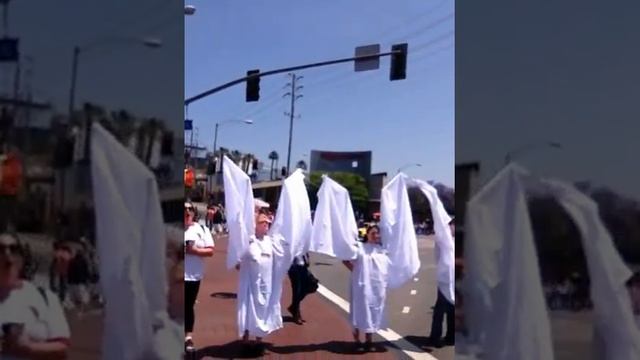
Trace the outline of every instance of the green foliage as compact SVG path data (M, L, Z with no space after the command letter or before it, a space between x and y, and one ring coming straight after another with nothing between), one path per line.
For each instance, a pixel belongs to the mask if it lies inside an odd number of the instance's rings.
M365 210L369 199L368 187L364 178L357 174L342 172L334 172L326 174L332 179L340 184L348 190L354 210ZM312 172L309 177L309 181L307 187L312 208L315 208L317 204L317 192L322 183L322 177L323 173L319 172Z

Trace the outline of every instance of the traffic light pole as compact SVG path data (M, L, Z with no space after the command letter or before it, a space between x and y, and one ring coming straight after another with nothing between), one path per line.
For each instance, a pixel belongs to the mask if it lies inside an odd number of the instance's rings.
M369 55L346 58L321 62L297 66L279 69L263 72L253 75L240 78L227 83L194 96L185 100L185 106L211 95L238 84L244 83L249 79L256 77L263 77L283 73L306 69L331 65L348 62L357 61L373 60L381 57L394 55L403 53L401 50Z

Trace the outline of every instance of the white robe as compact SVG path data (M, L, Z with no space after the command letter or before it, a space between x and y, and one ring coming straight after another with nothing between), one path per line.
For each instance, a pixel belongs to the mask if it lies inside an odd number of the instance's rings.
M315 252L331 256L343 260L353 260L357 256L358 234L358 230L349 194L346 188L327 176L323 174L323 181L318 193L318 202L315 213L309 250Z
M387 328L387 322L385 314L386 294L390 268L390 261L386 251L382 246L365 243L357 247L357 255L351 275L350 320L354 328L367 333L376 333L378 330Z
M381 194L381 215L380 228L383 244L388 251L388 255L391 262L390 276L387 284L392 288L398 288L415 276L420 268L420 262L417 244L417 238L412 216L407 189L407 176L400 172L388 184L383 187Z
M466 289L463 290L471 342L478 344L487 359L507 360L518 359L528 360L553 359L550 323L541 283L536 250L522 181L527 175L526 171L513 164L506 167L470 200L467 206L465 243Z
M612 238L602 221L600 217L597 204L590 198L571 185L557 181L548 181L544 183L551 188L552 192L572 218L580 232L591 281L591 294L594 307L595 323L594 344L597 358L623 360L640 359L640 331L636 325L632 309L630 295L625 284L632 274L621 258L614 246Z
M99 258L100 281L105 300L105 314L102 351L103 358L124 359L138 359L148 349L152 347L154 314L167 311L167 286L165 260L166 236L156 181L153 173L96 121L91 129L91 170L96 219L97 250Z
M451 304L455 304L455 242L449 226L451 219L444 208L444 206L437 193L436 189L428 183L421 180L413 180L412 185L417 186L429 201L434 223L436 253L437 275L438 288L440 291Z
M284 277L282 273L274 270L284 261L284 252L281 245L282 240L265 235L261 241L253 235L246 252L242 257L239 278L239 283L237 300L238 332L239 336L243 335L246 329L251 336L263 337L278 329L282 328L282 317L278 307L273 306L274 300L280 301L280 295L274 291L275 284L282 283Z

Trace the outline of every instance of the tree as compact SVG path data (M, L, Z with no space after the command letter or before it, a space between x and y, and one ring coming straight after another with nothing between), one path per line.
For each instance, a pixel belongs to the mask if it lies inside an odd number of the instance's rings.
M335 172L327 174L329 177L347 189L349 193L352 204L355 210L365 211L367 207L369 196L367 185L365 179L359 175L351 173L341 172ZM309 177L309 182L307 187L312 208L317 207L317 193L322 183L322 177L323 173L319 172L312 172Z
M270 178L272 181L274 178L274 169L277 169L277 162L279 158L279 156L278 154L275 150L270 152L268 157L271 161ZM274 165L275 163L275 167Z

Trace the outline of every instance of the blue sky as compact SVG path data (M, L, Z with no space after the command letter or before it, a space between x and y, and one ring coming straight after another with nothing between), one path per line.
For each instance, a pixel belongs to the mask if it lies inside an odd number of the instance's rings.
M355 73L350 63L300 71L303 98L297 102L296 112L301 117L295 120L291 160L292 166L299 160L309 161L309 150L332 150L336 151L373 150L373 172L387 171L392 176L400 166L412 163L421 163L422 167L407 168L406 173L420 178L438 181L450 186L454 186L454 37L454 0L410 1L366 0L348 1L289 1L278 0L265 2L243 0L195 1L190 3L197 7L196 15L185 18L185 98L245 75L251 69L266 70L351 56L356 46L379 43L384 51L389 51L393 43L409 42L409 57L406 80L389 82L389 58L382 58L379 71ZM188 107L188 117L194 120L199 144L212 149L215 123L232 119L253 119L254 125L231 123L220 126L217 145L255 154L264 161L272 149L280 154L280 165L286 162L289 122L284 112L289 110L289 99L282 97L288 80L286 74L262 78L261 83L261 100L256 103L245 103L245 86L239 85L192 104Z
M457 8L456 47L456 161L480 161L483 181L493 175L502 166L506 153L525 144L554 140L564 145L562 150L540 147L516 159L536 174L573 181L584 180L609 187L620 193L640 200L640 175L637 170L640 151L638 120L640 115L637 96L640 92L640 46L640 27L637 19L640 3L628 3L624 11L608 3L598 2L569 1L565 2L502 2L498 3L468 2Z
M79 65L76 101L78 107L85 101L101 104L111 109L124 108L140 116L153 116L165 119L174 130L181 132L183 125L183 73L184 65L183 46L184 24L183 5L173 0L113 0L106 2L71 0L48 1L26 0L10 2L10 35L20 37L20 50L24 58L32 57L32 73L31 82L35 100L53 103L57 112L66 113L68 101L73 47L114 38L131 38L152 37L162 39L163 47L156 49L149 49L131 41L110 42L81 55ZM13 65L0 64L0 92L5 94L12 89L14 69ZM40 120L49 120L48 115Z

